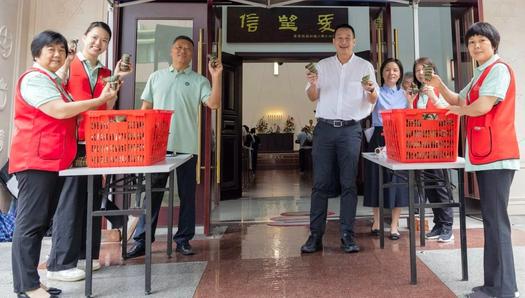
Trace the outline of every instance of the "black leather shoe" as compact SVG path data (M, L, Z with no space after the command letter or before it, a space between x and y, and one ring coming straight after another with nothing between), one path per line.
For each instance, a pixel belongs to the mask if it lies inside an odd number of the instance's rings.
M177 243L176 252L178 252L186 256L190 255L194 255L194 253L190 244L186 241L187 242Z
M30 296L29 296L24 292L20 292L22 293L17 293L17 298L30 298ZM60 296L58 295L57 295L47 292L51 295L48 297L53 298L57 298ZM54 287L53 289L55 289Z
M342 238L341 239L341 250L342 248L344 252L348 253L352 253L359 252L360 250L359 246L358 246L353 237L351 234L344 234Z
M304 245L302 245L301 250L302 253L311 253L322 250L322 237L317 235L316 235L311 234Z
M126 259L136 258L137 257L144 256L145 254L145 244L141 242L135 242L133 246L128 250L126 255Z
M378 229L371 229L371 235L374 236L380 236L380 230Z

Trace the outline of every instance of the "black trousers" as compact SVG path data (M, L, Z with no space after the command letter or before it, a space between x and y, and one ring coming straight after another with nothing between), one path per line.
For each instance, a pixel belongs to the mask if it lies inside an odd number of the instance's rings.
M306 160L307 149L300 148L299 151L299 164L300 172L304 172L306 168L307 158Z
M176 244L191 240L195 234L195 202L196 180L196 166L197 156L193 155L191 159L180 166L176 170L177 187L180 200L178 229L174 237ZM155 233L158 221L159 214L164 192L154 192L152 195L152 241L155 241ZM152 188L165 188L170 173L152 174ZM136 242L145 242L145 215L142 215L136 229L133 237Z
M478 182L480 197L481 210L483 219L484 233L484 284L482 291L492 296L505 298L507 297L512 298L517 288L513 255L511 236L511 227L509 217L507 211L510 189L515 171L513 170L490 170L488 171L477 171L476 175Z
M12 266L14 290L17 293L24 292L38 288L40 283L39 277L37 269L41 250L41 243L50 223L57 206L60 192L63 182L63 178L59 177L57 172L42 171L36 170L26 170L15 174L18 181L19 192L18 201L16 222L12 245Z
M451 207L447 207L443 208L432 208L434 216L433 222L436 226L441 227L452 228L453 222L453 211ZM427 199L432 203L446 203L450 202L447 190L443 187L444 188L429 189L425 189L425 194ZM442 169L434 169L432 170L425 170L426 173L428 173L437 178L442 179L448 174L448 170Z
M58 205L57 210L53 219L52 246L49 259L47 263L47 269L50 271L60 271L76 267L79 259L85 259L87 214L87 176L69 176L65 178ZM92 259L98 259L100 250L101 240L101 217L93 217L92 244ZM102 188L102 176L94 176L94 199L93 204L95 212L100 210L102 199L100 192ZM77 156L85 156L85 145L79 144L77 147ZM111 210L119 209L111 201L107 201L105 208ZM111 220L123 220L117 216L115 217L107 217Z
M314 130L314 135L312 155L313 159L313 188L311 196L310 223L310 230L312 234L323 235L325 230L326 223L328 198L335 193L339 186L341 190L340 203L340 228L341 236L347 233L353 233L353 226L355 219L357 203L357 190L356 181L362 136L361 125L357 123L351 126L335 127L323 122L318 122Z

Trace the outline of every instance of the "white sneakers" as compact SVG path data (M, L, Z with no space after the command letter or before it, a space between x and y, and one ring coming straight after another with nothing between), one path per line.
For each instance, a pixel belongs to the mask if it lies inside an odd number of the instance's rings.
M92 271L96 271L100 269L101 269L101 265L98 259L93 259L92 264ZM80 270L85 270L86 266L86 260L79 260L77 264L77 268L82 269Z
M64 281L69 282L80 281L85 279L85 273L83 270L76 268L72 268L70 269L58 271L47 271L47 279L50 280Z
M80 281L85 279L85 275L86 261L84 260L79 260L78 263L77 268L73 268L65 270L57 271L47 271L47 279L52 280L62 281L69 282ZM101 269L101 265L98 259L94 259L92 264L93 264L92 271L96 271Z

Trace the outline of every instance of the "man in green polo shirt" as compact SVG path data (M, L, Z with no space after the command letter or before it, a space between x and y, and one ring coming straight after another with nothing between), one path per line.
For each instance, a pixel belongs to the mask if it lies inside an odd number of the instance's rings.
M172 64L169 68L156 71L150 75L141 97L143 102L142 109L162 109L175 111L171 121L168 148L169 152L193 154L190 160L177 168L177 183L180 200L180 212L177 232L174 237L177 246L176 251L184 255L192 255L193 251L189 242L195 234L195 201L196 179L196 165L198 150L198 127L199 107L201 103L212 109L217 109L221 102L221 78L223 67L219 60L215 64L209 63L208 68L212 78L212 84L203 76L193 71L190 66L194 47L193 41L188 36L178 36L172 44L171 51ZM127 258L134 258L145 254L145 216L142 215L133 237L135 242L127 253ZM153 242L163 195L163 192L155 192L152 196L152 240ZM165 188L169 173L152 175L152 188Z

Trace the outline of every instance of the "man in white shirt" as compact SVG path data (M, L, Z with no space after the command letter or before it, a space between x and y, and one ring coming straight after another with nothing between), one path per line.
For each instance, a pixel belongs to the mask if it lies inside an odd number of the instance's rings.
M375 79L374 68L369 62L355 55L353 51L356 43L354 28L347 24L342 24L337 27L334 34L333 43L336 50L336 55L322 60L316 65L317 73L307 72L307 83L306 91L308 98L312 101L317 101L316 116L318 120L314 135L312 156L313 160L314 184L311 197L310 224L310 236L300 250L305 253L311 253L322 249L322 237L324 233L326 222L328 197L333 193L334 185L340 184L341 189L340 204L340 219L341 247L346 253L359 252L359 247L354 239L353 226L356 212L357 198L357 191L356 180L362 135L360 121L370 114L378 97L378 86ZM335 181L334 177L339 177L339 181Z

